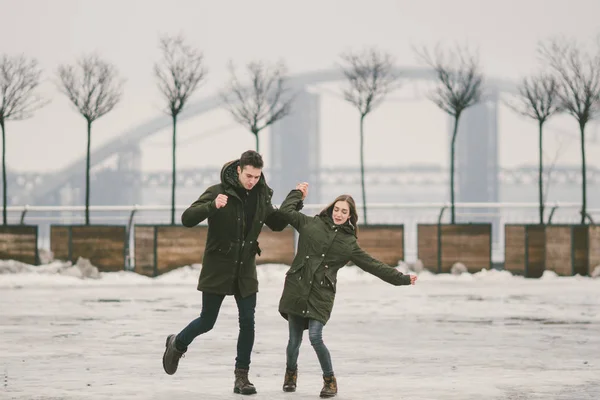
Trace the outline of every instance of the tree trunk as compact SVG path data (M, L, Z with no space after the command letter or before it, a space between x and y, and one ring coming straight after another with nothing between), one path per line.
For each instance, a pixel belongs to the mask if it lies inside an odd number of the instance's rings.
M586 123L580 123L580 134L582 162L581 166L582 174L582 199L581 220L581 224L585 224L587 212L587 191L586 168L585 143L585 127Z
M173 129L172 134L172 177L171 200L171 225L175 225L175 210L176 176L176 133L177 115L173 113L172 118L172 125Z
M451 224L455 224L455 143L457 135L458 126L460 115L460 113L456 113L455 118L452 138L451 145L450 178L450 186L451 208Z
M253 130L254 137L255 135L255 141L256 151L258 154L259 150L259 132L254 132Z
M538 187L539 195L539 212L540 224L543 225L544 223L544 209L543 186L543 126L544 122L539 120L539 141L538 145L539 159L538 184L539 188Z
M5 131L5 127L4 120L0 120L0 124L2 131L2 162L3 194L3 224L7 226L7 188L6 165L6 148Z
M89 212L90 200L90 165L91 143L91 129L92 121L89 119L87 119L87 145L86 168L86 185L85 208L85 226L90 224Z
M363 206L364 224L366 225L368 224L367 211L367 205L365 185L364 159L364 119L366 114L360 116L360 162L361 180L362 202Z

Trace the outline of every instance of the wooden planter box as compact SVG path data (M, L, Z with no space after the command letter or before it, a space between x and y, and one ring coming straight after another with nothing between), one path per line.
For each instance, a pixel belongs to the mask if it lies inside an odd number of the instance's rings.
M191 228L174 225L136 225L134 229L135 257L135 265L134 272L144 275L154 277L183 266L202 262L208 226L198 226Z
M418 257L428 270L439 273L449 273L453 264L457 262L463 263L471 274L482 269L491 269L491 261L492 240L491 233L492 226L488 223L472 224L417 224Z
M600 263L600 226L596 225L505 225L505 269L516 274L521 274L527 277L540 278L545 270L550 270L562 276L569 276L577 274L586 276L591 274L593 268Z
M191 228L174 225L136 225L134 234L135 248L135 266L134 271L140 274L154 277L186 265L202 264L206 242L208 227L200 225ZM294 234L293 229L288 227L281 232L274 232L265 227L258 239L262 254L256 258L257 264L274 263L282 263L291 265L294 255Z
M50 228L50 245L55 259L65 260L75 263L79 257L89 259L92 264L97 267L99 271L104 272L122 271L125 267L127 232L126 234L126 226L116 225L52 225Z
M398 262L404 260L404 225L367 225L365 226L359 226L358 242L362 249L369 253L373 257L391 266L396 266Z
M13 260L32 265L39 265L39 256L37 243L38 239L38 226L24 225L4 225L0 227L0 259L5 260Z

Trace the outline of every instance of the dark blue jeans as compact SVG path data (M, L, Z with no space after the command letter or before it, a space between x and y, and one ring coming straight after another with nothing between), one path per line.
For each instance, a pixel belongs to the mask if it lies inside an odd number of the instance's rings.
M239 327L239 332L237 344L237 354L235 368L249 369L251 358L251 354L254 342L255 334L255 313L257 293L244 298L237 294L235 296L238 309ZM186 351L188 347L196 337L211 330L214 326L225 295L210 294L202 292L202 308L200 316L191 322L177 335L176 342L176 347L181 351Z
M315 351L321 367L324 376L330 376L334 375L330 354L322 339L322 333L324 325L320 322L312 319L308 320L309 339L312 346ZM297 362L305 324L305 318L288 314L289 338L286 355L287 354L286 367L291 370L297 370Z

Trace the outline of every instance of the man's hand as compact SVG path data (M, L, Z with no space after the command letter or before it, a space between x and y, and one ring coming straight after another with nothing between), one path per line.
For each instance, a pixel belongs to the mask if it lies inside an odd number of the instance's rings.
M411 285L415 285L416 282L418 278L416 275L409 275L410 277Z
M217 209L224 207L227 204L228 196L223 194L219 194L215 199L215 205Z
M303 183L299 183L296 187L296 190L300 190L302 193L302 199L303 201L306 197L308 192L308 185L310 185L306 182L301 182Z

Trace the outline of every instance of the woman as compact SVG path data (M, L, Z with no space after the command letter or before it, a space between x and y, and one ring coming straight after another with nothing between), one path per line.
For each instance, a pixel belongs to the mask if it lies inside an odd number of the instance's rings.
M310 342L316 353L323 372L324 383L320 397L334 397L337 393L337 384L332 365L330 354L322 339L322 331L330 316L334 304L337 271L350 261L360 268L391 284L398 285L415 284L417 277L413 275L405 275L396 269L373 258L360 247L357 242L358 229L357 224L358 217L354 200L350 195L341 195L315 217L310 217L296 211L296 206L302 199L308 188L308 183L302 183L289 193L279 210L287 220L299 233L298 250L291 267L287 272L283 291L279 305L279 311L289 324L289 339L287 348L286 371L283 388L287 392L295 392L297 377L297 359L304 329L308 329Z

